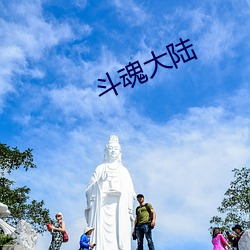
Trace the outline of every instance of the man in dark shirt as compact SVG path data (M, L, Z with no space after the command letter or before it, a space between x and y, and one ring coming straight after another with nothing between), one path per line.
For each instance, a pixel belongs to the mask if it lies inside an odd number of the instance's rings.
M234 234L230 234L230 237L233 237L233 243L232 241L234 249L240 250L239 249L238 243L240 239L244 232L240 225L235 225L232 229L236 234L236 235Z
M149 203L145 203L144 201L144 197L142 194L138 194L137 197L137 201L139 202L139 206L136 209L135 227L134 229L133 236L136 235L138 244L138 250L143 250L143 242L144 236L145 234L148 244L148 246L149 250L155 250L154 245L152 238L152 230L155 225L156 219L156 214L151 204Z

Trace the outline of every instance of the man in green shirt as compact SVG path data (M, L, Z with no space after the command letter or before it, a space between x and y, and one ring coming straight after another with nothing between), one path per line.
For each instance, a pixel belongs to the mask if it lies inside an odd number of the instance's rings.
M154 228L156 220L156 214L151 204L149 203L145 203L144 201L144 197L142 194L138 194L137 197L137 201L138 201L140 205L136 208L136 214L134 230L133 235L136 235L138 244L138 250L143 250L143 242L144 236L145 234L148 244L148 246L149 250L155 250L154 245L152 238L152 229Z

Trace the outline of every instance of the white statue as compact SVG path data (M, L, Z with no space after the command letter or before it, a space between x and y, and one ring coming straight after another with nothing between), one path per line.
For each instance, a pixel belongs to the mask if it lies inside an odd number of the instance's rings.
M10 211L8 210L8 206L0 202L0 218L4 218L9 216L10 215Z
M121 148L118 137L112 134L108 143L106 146L104 153L104 163L98 166L92 176L86 190L87 208L85 211L85 215L88 226L95 228L91 236L91 242L96 243L95 250L102 250L106 249L113 250L131 250L131 230L133 223L133 206L135 198L135 193L131 177L127 169L122 165L121 156Z
M4 232L4 234L9 235L11 235L15 230L15 228L6 223L2 218L8 217L10 215L10 211L8 210L8 206L0 202L0 228L2 228Z
M23 246L26 250L34 250L38 239L38 237L34 229L32 229L31 225L24 220L20 220L17 225L16 230L16 231L14 234L16 244Z
M250 250L250 229L249 229L245 231L241 237L238 243L239 249L240 250Z
M13 236L15 240L15 245L18 245L20 249L30 250L34 250L38 237L34 229L32 229L31 225L25 221L23 220L19 221L16 228L15 228L11 226L1 219L2 218L8 217L10 215L10 211L8 210L8 206L2 203L0 203L0 228L2 228L4 232L4 234Z

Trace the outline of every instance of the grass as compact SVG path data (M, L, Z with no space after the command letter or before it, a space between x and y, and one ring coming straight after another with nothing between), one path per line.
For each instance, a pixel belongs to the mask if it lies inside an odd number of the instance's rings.
M4 245L12 245L14 242L14 240L12 236L8 235L0 234L0 247L2 247Z

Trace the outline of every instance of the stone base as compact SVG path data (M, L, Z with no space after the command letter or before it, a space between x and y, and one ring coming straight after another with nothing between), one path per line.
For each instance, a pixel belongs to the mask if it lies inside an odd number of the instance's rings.
M19 245L6 245L2 247L2 250L26 250L23 246Z

